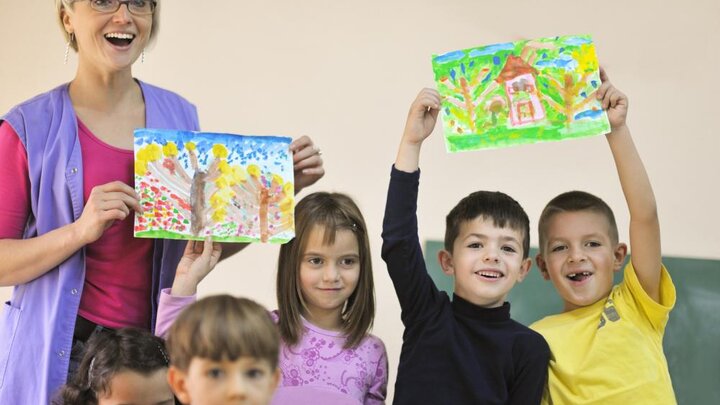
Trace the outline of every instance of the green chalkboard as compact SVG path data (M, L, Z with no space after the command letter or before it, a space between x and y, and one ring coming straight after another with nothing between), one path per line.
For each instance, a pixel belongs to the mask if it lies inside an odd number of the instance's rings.
M675 257L664 257L663 261L671 276L676 287L677 299L675 307L671 313L664 340L664 348L678 404L720 404L720 260L709 260ZM562 308L562 302L549 281L543 279L534 263L530 273L523 282L516 285L509 295L512 317L519 322L527 325L547 315L558 313ZM440 241L428 241L425 245L425 259L430 275L439 288L451 295L453 290L453 279L442 272L437 259L437 254L444 244ZM617 272L615 279L616 284L621 281L623 272ZM534 257L537 251L531 248L530 256Z

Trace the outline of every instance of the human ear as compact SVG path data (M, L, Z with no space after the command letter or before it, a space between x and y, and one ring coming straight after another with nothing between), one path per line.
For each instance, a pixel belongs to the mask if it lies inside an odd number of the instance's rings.
M444 248L438 252L438 259L441 267L444 274L450 276L454 275L454 267L453 263L452 254L446 250Z
M168 370L168 381L171 389L179 401L183 404L190 404L191 399L186 385L187 374L173 366L170 366Z
M532 260L529 258L525 258L521 264L517 280L518 282L522 282L524 279L528 274L532 265Z
M542 277L546 280L550 280L549 272L548 272L547 268L547 264L543 257L541 253L538 253L535 258L536 262L537 265L541 273Z
M627 255L628 246L624 243L618 243L615 248L613 253L614 255L613 271L616 272L621 269Z
M60 13L61 13L61 20L65 30L68 34L68 35L73 33L74 31L71 20L70 15L67 11L65 7L63 5L63 7Z

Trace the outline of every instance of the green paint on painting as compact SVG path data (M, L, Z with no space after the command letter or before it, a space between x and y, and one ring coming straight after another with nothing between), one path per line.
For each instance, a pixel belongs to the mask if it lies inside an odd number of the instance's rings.
M498 148L547 141L555 141L603 134L610 131L609 123L594 92L600 85L597 57L590 35L565 36L478 47L433 56L432 63L438 90L442 96L443 126L448 151L455 152L491 148Z

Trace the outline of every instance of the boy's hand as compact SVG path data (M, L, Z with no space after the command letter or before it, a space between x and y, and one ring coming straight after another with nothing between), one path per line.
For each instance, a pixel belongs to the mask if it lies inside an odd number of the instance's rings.
M403 142L407 142L413 144L421 144L432 132L436 123L440 107L441 98L439 94L435 89L426 88L421 90L412 104L409 111L403 137Z
M628 100L627 96L612 85L603 67L600 67L600 78L602 83L597 92L597 98L601 101L603 109L607 111L609 122L613 131L617 130L626 124L626 120L628 108Z
M306 187L313 184L323 177L325 173L319 147L315 146L311 138L305 135L293 141L290 146L290 150L293 154L295 189L296 194Z
M429 88L422 89L412 104L409 111L405 128L394 167L398 170L411 173L416 171L418 167L420 148L423 142L432 132L435 126L440 109L441 97L437 91Z
M221 244L213 242L211 237L207 237L204 242L198 241L188 241L185 250L177 268L174 282L172 288L171 294L178 296L187 296L196 294L197 286L219 261L222 250Z

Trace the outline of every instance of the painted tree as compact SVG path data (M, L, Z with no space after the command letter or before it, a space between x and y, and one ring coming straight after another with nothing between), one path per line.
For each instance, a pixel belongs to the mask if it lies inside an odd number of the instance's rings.
M242 180L235 183L231 186L238 200L252 202L257 211L257 225L260 235L261 242L268 242L269 237L280 233L292 228L294 222L292 212L294 197L293 184L289 182L285 183L281 177L277 175L268 176L263 173L258 165L248 165L247 174ZM279 225L271 227L271 217Z
M557 80L549 74L542 75L543 79L554 91L560 98L559 102L549 94L543 93L543 99L553 108L564 115L566 125L569 125L575 118L578 112L585 108L587 104L595 100L598 83L594 81L588 82L589 77L597 71L598 67L593 46L588 44L583 44L579 48L572 52L573 59L577 62L577 68L573 65L568 65L564 72L562 81ZM579 77L576 72L581 72Z
M452 96L445 99L453 106L449 107L453 116L459 120L461 125L456 125L455 121L450 123L459 134L464 132L463 127L467 128L470 133L476 133L478 117L483 111L483 96L478 97L478 93L490 69L488 68L477 69L474 61L470 61L467 65L461 62L459 73L456 69L451 69L448 76L440 77L438 81L452 91L461 96L461 100Z

